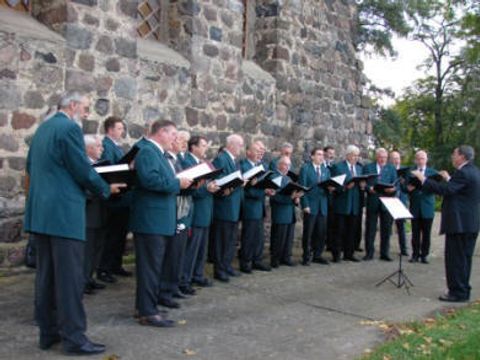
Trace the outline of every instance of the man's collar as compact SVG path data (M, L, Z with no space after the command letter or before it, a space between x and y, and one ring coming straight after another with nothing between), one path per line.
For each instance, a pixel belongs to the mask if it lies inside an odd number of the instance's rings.
M223 150L229 155L233 162L235 162L235 158L231 152L230 152L226 149Z
M165 152L161 145L154 140L150 138L147 138L145 139L151 142L160 150L163 155Z
M191 152L190 153L190 154L197 163L200 163L200 159L197 157Z
M465 162L459 165L458 170L459 170L469 163L469 161L465 161Z
M115 145L120 146L120 143L107 134L106 137L110 139Z

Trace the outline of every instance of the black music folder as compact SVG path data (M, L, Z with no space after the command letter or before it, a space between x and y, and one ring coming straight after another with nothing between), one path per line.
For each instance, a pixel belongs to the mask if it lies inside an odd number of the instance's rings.
M137 154L140 149L139 147L134 145L117 163L118 164L129 164L133 161Z
M135 170L129 168L129 164L118 164L116 165L111 165L94 167L97 172L106 182L110 184L115 183L127 183L127 188L121 190L124 191L129 190L135 183Z
M379 176L378 174L367 174L363 175L358 175L354 177L347 181L347 184L354 182L357 184L362 181L366 181L366 182Z
M339 175L331 178L322 182L318 183L318 187L319 186L327 190L328 187L333 187L336 189L343 187L345 180L346 176L344 173L343 175Z
M395 184L385 183L379 182L373 186L376 193L383 196L395 196L395 192L389 193L388 193L384 190L391 189L395 189Z
M220 188L217 192L221 192L229 188L236 188L243 185L244 184L244 180L240 171L238 169L237 171L218 179L216 179L216 183Z
M188 168L176 174L176 178L184 178L191 179L195 183L205 179L206 180L215 178L220 172L221 174L222 169L216 169L212 164L207 162L201 163Z
M280 190L279 194L286 195L293 195L291 194L295 191L309 192L311 188L303 186L297 183L292 181L293 182L289 182L285 187Z

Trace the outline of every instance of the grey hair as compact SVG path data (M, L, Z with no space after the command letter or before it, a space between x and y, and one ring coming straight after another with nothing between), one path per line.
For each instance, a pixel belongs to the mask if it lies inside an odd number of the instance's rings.
M71 91L64 93L61 97L58 103L58 107L59 109L63 109L67 107L73 102L80 103L83 101L84 97L80 92L76 91Z
M98 139L98 137L97 135L87 134L88 135L84 135L84 138L85 146L88 146L95 145Z
M469 161L473 160L475 156L475 152L473 147L469 145L459 145L461 146L457 147L457 152L465 157L466 160Z
M291 143L287 142L286 142L281 145L281 149L284 149L289 148L293 149L293 145Z
M188 139L189 141L191 136L189 132L185 130L179 130L177 133L177 138L182 138L188 141Z
M226 145L230 145L237 142L243 141L243 138L238 134L230 134L226 139Z
M386 153L388 156L388 152L385 148L381 147L379 149L378 147L375 151L375 154L378 155L381 153Z
M347 155L350 154L360 154L360 149L355 145L348 145L346 149L346 153Z

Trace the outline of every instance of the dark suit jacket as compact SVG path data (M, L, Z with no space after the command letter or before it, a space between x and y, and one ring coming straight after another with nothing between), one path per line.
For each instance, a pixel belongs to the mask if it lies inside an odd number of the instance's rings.
M241 187L237 187L229 196L214 195L214 219L225 221L236 222L239 220L242 194L243 192ZM227 152L223 151L212 161L215 168L222 168L222 173L218 176L220 178L237 171L236 165Z
M333 203L334 213L342 215L356 215L360 214L361 205L360 198L360 190L358 184L351 189L347 189L344 187L334 193ZM349 165L346 161L342 161L332 166L331 177L346 174L345 184L353 177L350 171ZM357 163L355 166L356 175L362 175L362 166Z
M193 210L192 227L209 227L212 221L213 207L213 196L207 189L206 184L192 193L193 201ZM188 152L185 156L184 163L187 168L198 164L192 155Z
M24 227L25 231L80 240L85 240L86 221L85 216L86 189L99 196L106 198L110 195L109 185L100 177L92 167L87 157L82 132L79 126L63 113L59 112L39 126L33 138L27 158L27 172L30 177L29 194L27 198Z
M308 162L303 165L300 171L299 178L299 183L304 186L313 188L301 198L301 203L302 209L309 207L312 215L316 216L319 212L322 216L327 216L328 210L328 191L321 187L317 186L318 183L330 179L330 170L323 164L321 164L321 180L317 179L317 175L314 166L312 162Z
M433 192L429 191L423 187L421 187L414 190L410 193L410 211L415 218L433 219L435 211L435 197ZM425 175L430 176L436 174L437 172L428 166L425 170Z
M135 165L137 181L137 185L133 193L133 199L130 214L130 230L138 233L171 236L175 234L176 228L176 195L180 193L180 183L165 156L157 146L148 140L141 148L138 153L135 160Z
M469 162L460 169L455 171L448 182L438 182L428 179L423 183L423 189L430 191L443 196L441 225L440 234L446 234L469 233L478 233L480 225L480 214L479 210L480 204L480 171L476 166Z
M263 219L264 215L265 190L247 186L244 190L244 194L242 204L242 219L249 220L259 220ZM243 174L244 173L249 170L253 167L249 160L245 159L240 161L240 168Z

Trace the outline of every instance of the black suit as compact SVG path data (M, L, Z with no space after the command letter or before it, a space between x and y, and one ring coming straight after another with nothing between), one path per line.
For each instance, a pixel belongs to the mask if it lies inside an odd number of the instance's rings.
M424 189L443 196L441 224L440 234L446 234L445 257L447 284L449 291L449 295L462 299L469 299L471 288L469 284L472 257L480 225L480 215L479 211L480 199L480 170L470 162L454 172L450 180L444 183L440 183L427 179L423 185Z
M93 271L98 267L101 257L103 249L105 232L106 218L105 202L97 197L91 196L87 196L86 209L86 239L85 248L84 271L86 285L87 284L92 281Z

